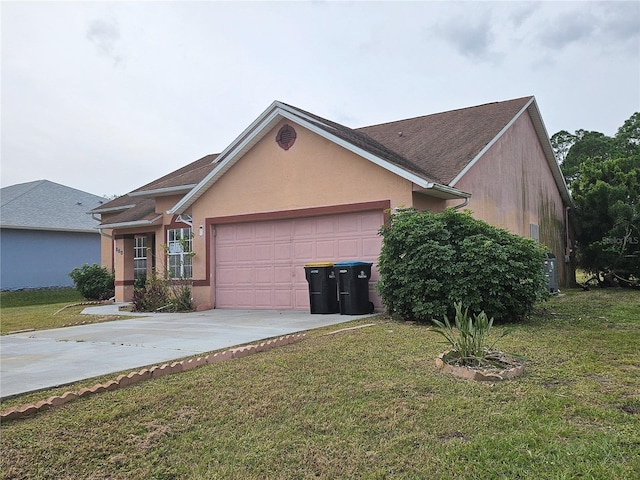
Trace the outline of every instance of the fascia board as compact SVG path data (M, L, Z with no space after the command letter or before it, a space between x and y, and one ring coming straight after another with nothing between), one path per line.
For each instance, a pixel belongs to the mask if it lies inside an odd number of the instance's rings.
M527 109L534 100L533 96L527 103L503 128L462 170L449 184L449 186L454 187L459 180L467 173L488 150L494 145L515 122Z
M150 220L140 220L134 221L100 225L94 228L101 230L104 229L129 228L143 226L147 226L152 225L160 219L162 218L162 215L159 215L154 218Z
M525 111L529 111L536 133L557 186L564 201L569 205L573 206L573 202L569 193L566 183L555 158L548 134L535 100L533 96L527 103L499 133L485 146L449 184L452 188L473 166L505 133Z
M536 102L534 100L531 105L530 116L531 114L532 121L545 155L549 167L560 192L567 205L574 207L573 201L570 195L569 190L563 175L555 157L548 133Z
M285 107L279 102L275 101L263 112L232 142L213 160L213 164L221 163L232 151L236 149L236 146L244 141L248 137L252 136L253 134L270 114L272 114L275 109Z
M70 233L97 233L95 230L96 226L92 229L83 229L63 228L49 227L27 226L1 225L0 229L39 231L67 232Z
M112 213L126 210L132 208L136 206L135 204L128 204L130 205L125 205L117 207L105 208L99 209L99 208L91 210L91 211L85 213L91 214Z
M439 198L452 199L456 199L469 198L472 196L471 194L449 186L440 184L432 183L424 190L433 190L433 194L432 192L431 195Z
M132 197L150 197L167 196L175 194L185 193L190 191L198 184L191 184L187 185L183 185L150 190L147 190L135 192L130 192L128 195Z
M385 169L426 189L430 183L426 180L379 157L365 150L358 147L347 141L332 134L297 115L290 116L286 113L282 113L287 118L298 123L302 126L344 148L360 156Z
M348 150L397 175L410 181L423 188L429 188L432 183L354 145L330 133L313 123L317 121L278 102L274 102L271 107L267 110L242 133L238 138L217 157L216 162L218 166L213 170L196 186L166 213L171 214L180 214L194 202L202 193L204 189L208 188L247 150L257 143L273 125L283 118L287 119Z

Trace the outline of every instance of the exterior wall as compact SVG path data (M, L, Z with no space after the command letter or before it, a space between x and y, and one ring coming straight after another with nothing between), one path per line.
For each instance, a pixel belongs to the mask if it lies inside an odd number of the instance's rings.
M134 263L133 259L134 255L134 239L133 235L117 236L115 242L115 273L116 275L115 290L116 301L130 301L133 297L133 293Z
M134 235L148 235L147 245L149 249L147 256L148 274L152 265L156 266L160 271L164 270L166 264L165 253L161 245L166 243L164 226L159 225L152 227L140 227L135 229L119 230L114 231L113 242L114 259L115 285L115 293L116 301L121 302L131 301L133 297L134 279ZM155 249L151 248L155 245Z
M560 282L565 286L568 282L568 270L565 266L564 259L566 245L564 215L564 205L530 118L528 114L523 114L511 127L458 182L454 187L473 193L467 208L472 211L474 217L524 237L531 237L531 223L538 226L540 243L545 245L557 256ZM452 206L455 202L447 202Z
M115 270L114 257L114 251L115 245L111 230L103 230L103 232L100 236L100 247L101 249L100 264L112 273Z
M248 152L193 204L189 213L193 215L194 235L193 245L195 254L193 259L194 297L196 304L211 305L213 284L207 276L207 265L209 261L209 276L214 269L211 253L207 251L212 230L207 225L207 219L228 216L297 210L301 209L355 204L385 200L390 202L391 207L413 205L412 183L291 122L282 121ZM287 151L280 148L275 141L277 132L285 122L295 127L297 138L295 144ZM202 237L199 229L202 224Z
M73 287L73 282L68 275L74 267L80 267L84 264L100 263L101 259L100 246L101 248L100 234L96 233L45 231L13 229L0 229L0 289L5 290L28 288L61 287Z
M196 221L209 217L289 210L391 199L391 207L412 204L412 186L411 182L383 169L335 144L295 124L297 139L294 145L286 152L275 143L276 134L281 126L288 122L283 121L273 129L241 159L207 192L193 205L192 212Z
M416 208L419 211L428 211L432 213L438 213L443 211L447 206L446 200L430 196L416 192L413 192L413 202L412 206ZM452 206L462 203L463 200L457 200Z

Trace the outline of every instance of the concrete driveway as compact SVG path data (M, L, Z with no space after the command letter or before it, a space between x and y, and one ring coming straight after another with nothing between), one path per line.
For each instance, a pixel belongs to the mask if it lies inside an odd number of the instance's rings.
M139 318L0 336L0 397L4 398L20 394L59 386L111 373L136 369L243 344L326 326L347 322L362 317L335 314L315 315L303 311L212 310L203 312L183 313L138 314ZM117 304L84 309L83 313L105 315L120 314Z

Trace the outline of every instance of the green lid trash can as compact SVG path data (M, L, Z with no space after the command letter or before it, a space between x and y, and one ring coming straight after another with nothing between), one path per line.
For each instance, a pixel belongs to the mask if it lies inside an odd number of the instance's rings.
M305 265L305 275L309 284L310 314L330 314L339 312L336 279L333 266L333 263L325 262L310 263Z
M371 271L372 263L357 261L350 261L348 262L339 262L334 265L335 274L337 278L339 297L339 304L340 314L347 315L359 315L373 313L374 309L374 305L369 299L369 280L371 277Z

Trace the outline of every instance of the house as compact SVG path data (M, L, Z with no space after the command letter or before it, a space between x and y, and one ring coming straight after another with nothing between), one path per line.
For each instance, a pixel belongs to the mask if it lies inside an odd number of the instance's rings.
M218 155L209 155L92 211L101 215L101 229L113 238L103 237L102 262L115 268L117 301L127 301L132 297L134 279L155 267L169 270L172 277L192 279L194 300L198 308L301 309L309 308L308 288L303 267L308 262L355 260L376 262L381 248L380 227L396 206L438 212L448 207L470 209L475 217L525 237L535 237L558 257L560 285L569 283L571 272L569 257L571 245L567 217L571 199L555 159L535 98L526 97L366 127L352 129L284 103L274 102ZM374 265L370 287L375 306L382 307L373 287L379 277Z
M87 264L100 263L100 233L96 228L99 222L86 212L106 202L104 198L46 180L41 180L5 187L0 190L0 290L52 287L68 287L74 284L68 275L73 268Z

